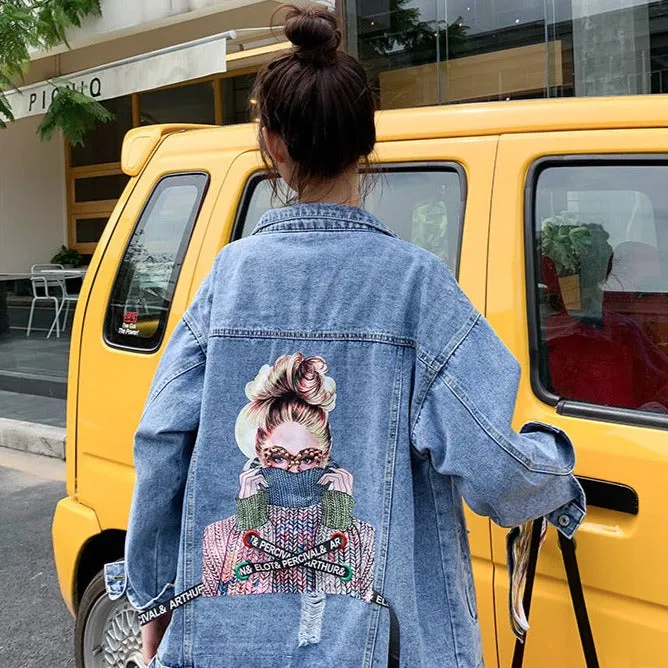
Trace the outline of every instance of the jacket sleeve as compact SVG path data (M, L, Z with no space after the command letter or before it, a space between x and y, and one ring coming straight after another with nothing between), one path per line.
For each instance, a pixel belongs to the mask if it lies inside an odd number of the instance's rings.
M174 595L173 584L176 575L184 492L192 453L198 430L206 360L206 348L208 325L208 289L204 284L191 307L177 325L160 361L134 440L134 459L136 477L125 547L125 561L106 565L105 570L107 589L111 598L118 598L125 594L136 609L144 610L166 601Z
M585 516L585 498L581 487L572 474L575 462L574 448L564 432L549 425L529 422L517 434L511 426L520 375L519 365L482 316L473 313L464 332L460 333L457 345L450 346L446 360L430 375L428 388L413 428L413 444L419 453L429 456L438 473L452 476L462 497L475 512L489 517L501 526L511 527L543 515L569 538L575 532Z

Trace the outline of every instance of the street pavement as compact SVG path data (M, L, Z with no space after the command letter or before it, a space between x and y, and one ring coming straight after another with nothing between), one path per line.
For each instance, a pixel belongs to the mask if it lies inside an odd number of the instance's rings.
M49 458L0 448L0 668L73 668L73 619L62 600L56 577L51 538L51 523L56 502L65 495L65 469L64 462Z

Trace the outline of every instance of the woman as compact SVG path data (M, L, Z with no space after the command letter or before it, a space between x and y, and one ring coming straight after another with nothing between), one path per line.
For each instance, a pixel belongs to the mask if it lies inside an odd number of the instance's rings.
M263 68L255 85L261 148L269 163L297 195L297 204L265 213L251 237L226 246L176 329L164 353L135 439L136 480L124 561L106 569L115 597L124 593L138 610L174 610L168 627L166 614L150 621L142 630L145 656L168 668L341 666L479 667L482 657L462 498L477 512L509 527L543 515L570 537L584 517L584 496L572 473L575 453L565 434L549 426L529 423L518 434L510 427L519 376L518 364L469 302L439 258L397 238L389 228L360 208L358 164L367 160L375 144L374 107L365 72L354 58L338 50L342 36L334 16L323 9L289 9L284 30L294 49Z

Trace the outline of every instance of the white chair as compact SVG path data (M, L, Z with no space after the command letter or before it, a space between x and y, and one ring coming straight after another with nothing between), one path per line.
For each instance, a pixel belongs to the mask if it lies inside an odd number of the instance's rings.
M44 275L44 270L64 269L62 265L54 264L36 264L31 267L31 274L30 278L31 282L33 297L30 312L26 336L30 336L35 306L38 301L48 301L53 303L55 312L53 322L46 337L49 338L54 327L56 328L56 337L60 336L59 316L62 306L60 300L63 294L63 288L61 279L55 276Z
M76 304L79 297L79 293L69 293L67 286L67 278L63 277L61 280L61 289L62 295L61 297L60 312L65 305L65 312L62 324L62 330L65 331L67 323L67 319L69 311L70 305L72 303ZM53 323L49 335L53 329L55 323Z

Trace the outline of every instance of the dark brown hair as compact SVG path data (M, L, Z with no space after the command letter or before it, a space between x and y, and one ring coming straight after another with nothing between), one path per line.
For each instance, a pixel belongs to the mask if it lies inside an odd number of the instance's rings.
M295 165L292 181L299 195L307 185L316 185L337 176L372 152L376 139L374 116L374 101L364 69L355 58L339 50L341 33L337 17L321 7L298 8L289 5L284 24L285 34L293 45L292 50L267 64L257 76L252 96L255 101L255 111L260 127L276 132L282 138ZM260 147L266 163L271 164L260 133Z

